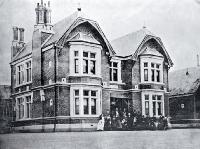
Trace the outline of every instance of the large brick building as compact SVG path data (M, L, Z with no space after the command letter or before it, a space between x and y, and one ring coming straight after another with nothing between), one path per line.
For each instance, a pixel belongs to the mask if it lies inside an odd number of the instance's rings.
M16 119L14 123L15 129L31 130L57 130L61 129L68 130L78 130L95 129L97 122L97 117L102 113L106 113L107 110L111 111L116 108L130 110L130 107L144 115L157 116L164 115L168 115L168 70L173 64L160 38L155 36L145 28L117 39L110 43L105 36L97 22L89 19L85 17L80 8L76 12L59 22L53 25L51 23L51 15L50 2L47 6L43 2L37 4L36 10L36 23L31 41L25 44L24 41L24 29L15 27L13 29L14 34L12 48L11 74L12 78L12 97L16 107Z

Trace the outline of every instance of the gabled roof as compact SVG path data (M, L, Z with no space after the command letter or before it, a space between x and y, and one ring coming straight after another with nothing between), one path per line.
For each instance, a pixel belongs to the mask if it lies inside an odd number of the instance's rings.
M71 41L82 41L91 43L100 44L92 35L88 35L84 34L81 32L78 33L68 40Z
M24 45L24 46L20 51L13 59L12 61L14 61L18 59L28 55L32 53L32 41L29 41L29 42Z
M196 92L200 85L200 67L193 67L191 68L183 69L171 72L170 74L169 72L169 81L170 95L173 96L177 95L192 94Z
M0 85L0 99L10 99L11 91L10 85Z
M54 34L50 36L44 44L43 47L45 47L53 43L57 43L63 36L66 36L70 34L68 32L66 35L66 33L69 29L73 29L73 27L76 27L75 23L78 23L75 21L82 20L82 22L80 23L87 21L96 28L99 33L100 33L108 48L112 55L116 53L112 50L112 47L102 31L99 26L98 23L92 20L86 19L88 18L86 15L79 11L76 11L76 12L62 20L53 25L53 30ZM21 49L20 53L16 55L12 61L18 60L19 59L29 54L31 54L32 50L32 41L30 41ZM97 40L96 43L98 43ZM90 40L92 40L91 38Z
M116 55L121 56L129 56L134 54L138 48L139 46L142 42L144 38L148 35L154 36L150 31L145 28L143 28L135 32L130 33L126 35L116 39L112 41L111 40L111 44L116 53Z

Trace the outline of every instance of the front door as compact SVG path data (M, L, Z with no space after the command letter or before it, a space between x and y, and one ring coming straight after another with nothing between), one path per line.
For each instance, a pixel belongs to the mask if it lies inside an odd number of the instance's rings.
M130 99L124 98L112 98L111 96L110 104L111 108L110 106L111 112L112 114L116 109L117 107L119 111L122 112L125 108L126 112L129 110L130 103Z

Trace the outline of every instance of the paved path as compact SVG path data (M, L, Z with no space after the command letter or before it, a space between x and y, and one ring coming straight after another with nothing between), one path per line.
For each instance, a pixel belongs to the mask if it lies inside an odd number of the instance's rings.
M8 134L0 135L0 149L30 149L28 148L35 149L200 149L200 129L172 129L174 130L162 131L126 131L88 132L68 132L46 133L22 133Z

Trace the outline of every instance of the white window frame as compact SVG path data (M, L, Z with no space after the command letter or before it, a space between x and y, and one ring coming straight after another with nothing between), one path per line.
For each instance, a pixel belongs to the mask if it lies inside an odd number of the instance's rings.
M29 115L31 111L31 108L33 100L32 101L33 97L32 99L33 94L31 93L27 94L26 94L19 96L16 97L16 120L22 120L31 119L30 114L28 117L27 114L27 103L31 104L30 108L29 109ZM19 107L18 109L19 101L18 103L19 98L22 98L23 99L23 103L22 104L24 109L23 111L24 113L23 112L23 117L21 118L19 118ZM26 101L26 97L27 97L30 96L31 98L29 102Z
M158 102L161 102L161 106L162 104L161 109L162 115L165 116L165 112L164 103L165 105L164 100L164 94L163 92L151 91L143 91L142 94L142 115L147 116L145 110L145 100L146 102L145 97L145 95L149 95L149 101L148 99L149 103L149 116L151 117L155 116L153 114L153 101L152 97L153 95L160 96L161 96L161 100L157 101L159 100L155 100L156 102L156 113L155 117L159 117L161 115L158 115Z
M153 56L141 56L140 59L140 67L141 71L140 71L141 73L140 77L141 79L141 83L148 83L159 84L163 84L163 64L164 58ZM160 74L160 82L155 81L157 80L156 75L156 71L153 73L155 73L154 76L154 81L152 81L151 75L152 77L152 72L151 63L154 63L155 67L154 70L159 70L157 69L156 68L156 64L160 65L159 66ZM147 69L148 71L148 81L145 81L144 76L144 70ZM144 67L144 63L147 63L148 65L148 67Z
M101 108L102 110L101 102L102 104L101 97L101 89L97 87L92 87L92 90L91 87L71 87L70 90L70 115L74 117L95 117L99 116L102 111ZM84 98L83 91L85 90L89 91L89 96L86 97L89 99L89 112L88 114L84 114ZM91 102L92 98L95 98L96 100L96 114L92 114L91 112L92 112L91 106ZM79 114L76 114L75 111L75 98L79 97L77 98L79 98ZM96 91L96 97L91 96L91 91ZM79 96L75 96L75 90L79 90Z
M16 87L23 85L28 84L32 82L32 59L26 59L28 60L24 60L24 61L17 64L16 67ZM19 74L17 73L19 73L18 67L22 65L24 67L22 71L20 71L22 74L23 72L24 78L22 83L19 83L19 78L18 80ZM30 81L27 81L27 65L25 65L29 62L31 62L31 68L30 66L31 71L30 72L30 77L31 75Z
M87 44L83 42L79 42L81 43L70 43L70 52L69 56L70 62L69 60L70 66L70 72L69 76L86 76L97 77L101 77L101 53L102 47L99 45L91 44ZM88 73L83 73L83 59L87 59L83 57L83 52L87 52L89 53L88 59ZM90 72L90 60L95 60L95 74L91 73ZM78 73L75 73L75 59L78 59L78 66L79 68ZM90 57L90 53L95 53L95 59L91 58L89 58ZM74 56L74 52L77 51L78 51L78 56Z
M117 81L113 81L113 74L114 73L109 73L109 76L111 74L111 76L110 76L112 79L111 81L110 79L110 83L122 83L121 76L121 60L113 59L111 59L110 61L110 65L109 69L110 67L109 72L111 68L112 70L115 69L116 69L116 67L113 67L113 62L116 63L117 63L117 75L118 80Z

